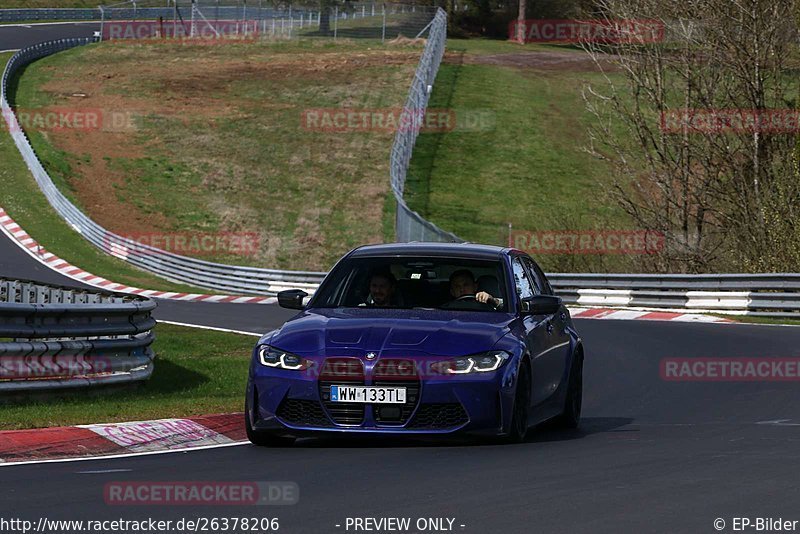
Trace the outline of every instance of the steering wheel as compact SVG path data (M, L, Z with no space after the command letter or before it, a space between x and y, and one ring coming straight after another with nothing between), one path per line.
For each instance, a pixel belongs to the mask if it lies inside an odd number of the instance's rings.
M459 297L455 299L456 301L467 300L471 300L475 301L476 300L476 296L475 295L471 295L467 294L469 295L464 295Z

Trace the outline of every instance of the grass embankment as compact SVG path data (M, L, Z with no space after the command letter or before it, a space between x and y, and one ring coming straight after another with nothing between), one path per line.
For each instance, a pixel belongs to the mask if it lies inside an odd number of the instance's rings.
M293 269L326 269L348 249L366 242L379 242L392 237L392 214L388 181L388 159L393 135L387 131L335 132L309 128L302 120L302 112L322 108L381 109L402 107L421 47L395 47L366 42L302 42L282 43L229 43L216 45L158 42L150 44L121 42L79 48L44 59L30 66L19 79L18 108L44 109L102 110L105 127L98 129L31 130L31 142L60 189L103 226L121 234L190 235L256 233L260 236L250 256L228 249L175 251L216 261ZM109 127L107 121L123 117L123 127Z
M20 400L10 404L0 404L0 430L182 417L242 410L250 355L257 338L249 336L162 324L156 327L157 340L154 344L156 356L154 373L149 380L134 388L104 392L100 389L92 391L67 391L47 399Z
M96 275L103 276L115 282L126 284L131 286L168 291L209 292L181 284L175 284L140 270L97 249L66 223L53 209L42 194L17 149L4 122L0 126L0 160L3 164L0 168L0 182L3 186L0 190L0 204L16 222L48 250L65 260ZM5 65L12 53L0 54L0 65Z
M632 229L628 216L604 195L604 185L611 182L613 171L608 163L587 153L589 116L580 92L586 82L600 82L600 75L583 51L561 46L531 45L522 46L508 42L451 39L431 98L430 107L455 109L457 121L471 113L492 119L465 129L421 134L417 142L405 195L411 207L440 226L470 241L505 245L508 241L508 224L524 231ZM623 267L628 258L595 255L580 257L540 254L537 259L549 270L578 270Z

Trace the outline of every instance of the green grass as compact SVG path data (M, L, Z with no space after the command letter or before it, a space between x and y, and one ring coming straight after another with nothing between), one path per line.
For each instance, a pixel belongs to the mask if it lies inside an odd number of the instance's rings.
M113 182L117 205L134 219L148 223L154 232L258 232L262 237L257 255L250 257L219 253L202 257L213 261L293 269L327 269L346 251L360 244L385 240L394 213L388 183L388 159L393 136L387 132L340 133L312 131L300 125L301 111L316 108L384 109L402 106L421 47L383 47L373 42L334 42L312 41L265 43L230 43L219 47L176 43L108 43L68 51L36 62L23 73L19 81L18 106L31 108L70 105L70 95L102 75L102 88L84 90L122 109L137 108L135 133L126 134L122 150L92 151L94 144L90 139L78 150L66 150L55 134L32 132L31 141L60 190L102 225L118 233L127 233L126 220L97 214L81 197L80 186L86 172L105 172L103 178ZM57 77L59 90L41 89ZM384 62L387 53L396 59Z
M449 60L442 64L429 106L433 108L453 108L457 116L479 111L494 119L481 129L421 134L415 148L406 189L406 199L410 206L441 227L469 241L498 244L508 243L508 223L518 230L540 231L553 230L630 229L630 222L626 214L603 196L601 184L609 182L613 174L610 166L585 152L588 116L581 97L581 86L588 81L599 81L599 73L546 70L471 63L474 56L537 50L553 50L558 47L523 47L510 42L450 40L448 44ZM545 269L596 268L625 259L594 256L570 259L544 255L539 257Z
M753 324L778 325L791 325L800 326L800 319L789 319L769 317L751 316L730 315L720 314L710 314L715 316L733 320L737 322Z
M187 417L206 414L242 411L250 355L257 338L249 336L162 324L156 327L157 340L154 345L156 356L154 373L148 381L135 388L113 390L103 393L102 389L64 392L45 399L37 397L32 400L19 399L9 404L0 404L0 430L154 419Z
M6 128L4 122L0 132L0 160L3 164L0 168L0 182L3 186L0 190L0 204L16 222L46 249L67 261L89 272L116 282L138 287L168 291L211 293L211 291L199 289L187 285L173 283L138 269L101 251L92 245L73 229L57 214L44 197L24 162ZM0 64L4 65L12 54L0 54Z

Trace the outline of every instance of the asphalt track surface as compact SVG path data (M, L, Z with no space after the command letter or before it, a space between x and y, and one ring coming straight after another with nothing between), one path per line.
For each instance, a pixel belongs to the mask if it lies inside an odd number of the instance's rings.
M171 454L6 467L0 469L0 517L32 519L164 519L228 517L277 517L285 533L349 532L343 528L347 517L455 517L455 532L486 533L716 532L714 519L723 518L730 533L733 517L800 519L800 389L795 382L667 382L660 378L659 363L664 357L800 357L800 328L785 327L633 321L577 321L586 346L584 420L577 432L537 428L523 444L509 446L467 442L301 440L293 449L264 449L248 445ZM114 481L296 481L301 491L298 505L277 507L108 506L103 499L104 484ZM259 331L275 326L291 313L271 306L258 306L162 302L157 313L161 319ZM46 282L65 283L63 277L44 268L3 237L0 241L0 275L39 279Z
M15 50L41 42L54 39L92 37L93 32L100 30L100 24L96 22L75 23L0 25L0 51Z

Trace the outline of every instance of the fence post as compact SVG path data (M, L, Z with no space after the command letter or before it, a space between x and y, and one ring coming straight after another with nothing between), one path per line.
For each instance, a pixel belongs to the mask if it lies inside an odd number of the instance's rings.
M338 6L335 6L334 19L334 40L338 39L337 38L338 28Z
M386 29L386 9L385 2L382 6L382 43L385 43Z
M102 41L103 39L104 24L105 14L104 8L102 6L98 6L99 9L101 13L100 35L99 41Z
M195 30L196 26L195 19L195 15L196 7L195 0L192 0L191 6L191 10L190 33L190 38L194 38L195 36Z

